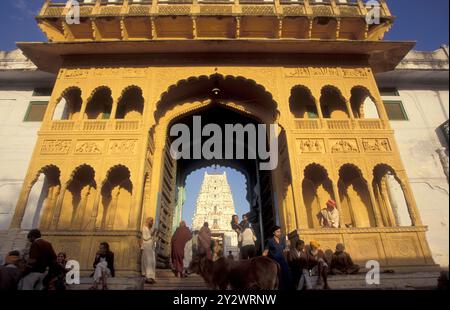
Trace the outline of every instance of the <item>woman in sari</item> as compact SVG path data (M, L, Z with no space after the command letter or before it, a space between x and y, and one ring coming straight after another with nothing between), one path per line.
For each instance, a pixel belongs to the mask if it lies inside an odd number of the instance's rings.
M174 234L171 241L171 247L172 253L171 251L172 264L175 274L175 276L180 277L185 277L183 260L184 258L184 252L186 244L192 238L192 234L184 221L182 221L177 229Z

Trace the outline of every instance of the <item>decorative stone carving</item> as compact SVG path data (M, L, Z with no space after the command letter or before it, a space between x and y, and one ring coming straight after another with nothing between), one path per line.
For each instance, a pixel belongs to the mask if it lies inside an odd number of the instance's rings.
M323 139L299 139L298 142L301 153L325 153L325 150L324 143Z
M75 150L75 154L101 154L102 152L102 145L101 141L78 141Z
M59 154L63 155L64 154L68 154L70 147L71 144L71 140L44 140L42 144L40 153L43 155L52 154Z
M110 154L135 154L137 144L137 140L112 140L109 148Z
M65 78L84 78L88 77L89 73L89 71L88 70L78 69L62 69L61 72Z
M363 139L362 142L365 151L368 152L391 152L391 148L388 139Z
M356 139L339 139L335 140L330 140L330 144L332 153L357 153L360 151L359 150Z
M326 67L300 67L296 68L285 68L285 77L307 77L326 76L333 77L356 78L366 77L368 76L367 72L365 68L352 68Z

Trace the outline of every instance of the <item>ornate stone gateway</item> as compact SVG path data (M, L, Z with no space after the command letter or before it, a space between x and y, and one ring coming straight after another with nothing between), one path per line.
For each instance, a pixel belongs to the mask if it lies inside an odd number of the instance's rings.
M297 230L305 241L318 240L324 249L332 249L341 241L360 264L373 259L390 268L405 268L433 266L422 223L373 74L392 69L412 47L412 42L382 42L383 35L391 26L393 19L385 2L381 1L381 24L369 26L365 23L366 8L362 1L351 3L332 0L327 2L253 1L133 1L127 0L111 2L97 0L81 3L80 24L68 24L65 17L70 8L47 0L36 20L49 39L49 43L19 43L20 48L42 70L57 73L58 76L10 229L20 229L30 193L39 177L44 177L40 227L57 250L66 251L69 257L80 261L84 273L89 272L98 244L107 240L116 254L118 275L139 275L139 236L144 217L154 216L163 235L159 255L161 264L167 260L179 190L190 172L205 165L218 164L240 169L247 177L248 198L255 211L253 221L259 223L266 239L273 224L279 223L285 233ZM279 124L278 167L272 171L259 171L254 161L174 161L169 154L169 127L176 122L187 122L194 115L200 115L212 122ZM341 227L337 229L321 229L315 216L329 197L336 199L341 215ZM404 193L402 201L394 201L390 188L394 182ZM404 207L410 222L399 221L398 209Z

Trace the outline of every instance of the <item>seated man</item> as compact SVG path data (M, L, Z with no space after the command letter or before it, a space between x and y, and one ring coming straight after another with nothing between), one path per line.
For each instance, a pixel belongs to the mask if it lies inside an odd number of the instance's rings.
M354 274L358 273L360 267L354 264L352 260L350 255L345 251L345 246L340 243L336 245L336 252L332 255L331 268L331 273L336 275L347 274Z
M327 276L329 271L329 267L326 261L325 254L320 248L320 244L315 241L310 241L310 248L307 252L307 265L312 275L318 276L317 285L321 285L323 279L323 289L330 289L329 285L328 287Z
M326 208L324 208L319 212L317 216L320 224L323 228L339 228L340 225L339 220L339 212L336 207L337 205L335 201L331 199L326 203Z
M8 254L5 260L5 264L2 266L0 266L0 291L5 290L16 290L21 276L21 265L23 265L22 260L18 251L12 251L8 253Z
M25 290L40 290L44 289L44 283L43 281L47 271L47 268L53 267L56 263L57 257L51 243L42 239L40 230L32 229L27 236L28 239L31 243L30 250L30 254L28 259L26 268L24 273L25 275L19 284L20 289Z

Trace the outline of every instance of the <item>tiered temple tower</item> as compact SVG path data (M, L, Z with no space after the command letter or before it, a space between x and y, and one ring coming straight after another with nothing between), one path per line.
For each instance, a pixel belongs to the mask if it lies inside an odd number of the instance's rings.
M224 253L226 254L230 251L237 252L237 235L231 228L230 224L232 215L236 214L231 190L228 182L226 172L222 174L209 174L205 172L204 177L197 201L195 213L193 219L193 230L200 230L204 223L208 222L210 228L214 236L216 236L224 242Z

